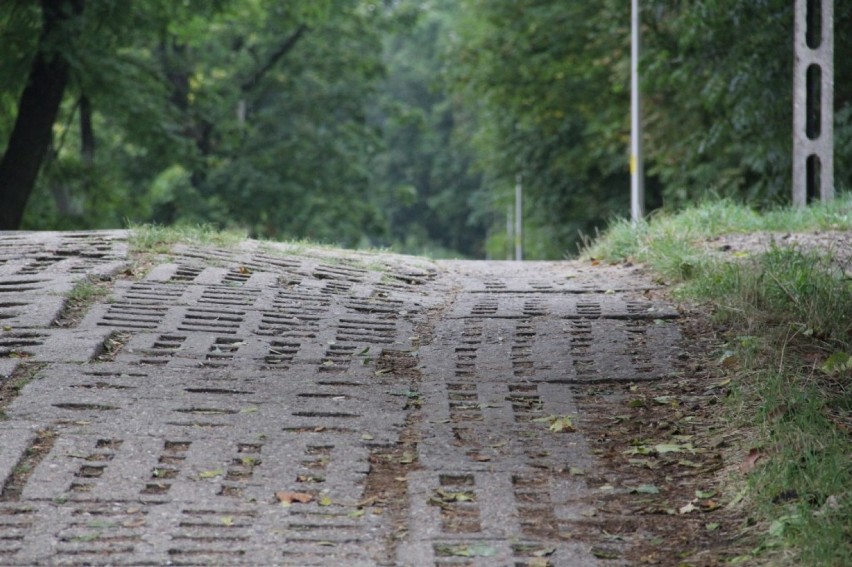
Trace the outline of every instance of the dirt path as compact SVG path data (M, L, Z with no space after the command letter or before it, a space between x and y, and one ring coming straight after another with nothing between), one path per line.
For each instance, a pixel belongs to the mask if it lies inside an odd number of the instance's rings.
M703 563L714 564L732 529L713 497L722 459L709 441L713 399L721 395L694 366L700 343L683 340L682 331L701 334L636 268L554 263L441 262L391 255L290 248L248 241L236 250L180 245L143 275L129 257L124 232L0 234L0 397L0 565L468 565L563 566Z

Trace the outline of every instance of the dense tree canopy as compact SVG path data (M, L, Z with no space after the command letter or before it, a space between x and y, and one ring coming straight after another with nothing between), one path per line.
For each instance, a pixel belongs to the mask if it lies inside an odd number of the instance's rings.
M433 254L504 257L506 253L506 210L519 175L525 190L526 257L558 257L573 251L579 232L588 233L628 211L629 3L539 0L139 0L128 4L98 0L9 0L0 4L0 197L3 201L2 229L18 226L13 211L20 207L23 228L103 228L131 222L206 223L242 227L268 238L309 238L352 246L377 245ZM792 42L793 8L789 0L643 0L643 75L649 205L672 207L717 194L764 206L788 200L790 182ZM836 57L836 180L840 190L852 186L852 60ZM836 53L852 52L852 3L836 3Z

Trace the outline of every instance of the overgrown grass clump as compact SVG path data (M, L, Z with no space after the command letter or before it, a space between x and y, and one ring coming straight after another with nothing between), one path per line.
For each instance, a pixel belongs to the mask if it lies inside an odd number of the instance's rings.
M827 251L775 247L749 255L721 255L701 245L702 240L727 233L770 230L803 231L823 229L852 230L852 199L846 198L829 205L800 210L780 210L764 215L724 202L703 205L676 215L662 215L635 226L619 221L586 252L588 256L614 261L630 258L647 263L663 278L677 283L676 291L682 298L710 302L728 342L721 346L735 362L730 401L725 418L728 423L751 430L751 446L741 447L743 454L754 448L763 456L747 478L751 517L759 520L751 530L759 530L760 542L754 553L776 565L845 565L852 553L852 279Z
M129 242L134 251L140 253L168 254L175 243L212 245L228 248L235 247L247 238L247 232L236 230L221 230L209 224L166 226L151 224L143 225L129 225L130 235Z
M661 275L674 281L691 280L707 270L715 271L717 262L697 244L702 241L725 234L764 231L781 232L827 230L852 230L852 194L846 194L828 204L818 204L802 209L785 208L762 213L726 200L709 202L673 214L662 212L657 213L649 220L634 224L625 219L615 220L601 237L585 250L583 256L615 261L630 258L649 264Z

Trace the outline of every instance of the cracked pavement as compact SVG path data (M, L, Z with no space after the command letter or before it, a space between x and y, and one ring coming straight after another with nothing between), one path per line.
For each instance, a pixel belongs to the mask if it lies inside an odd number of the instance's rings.
M168 255L149 257L143 271L124 231L0 234L0 487L0 565L453 565L574 566L622 564L594 550L594 542L573 536L597 520L587 511L590 491L584 472L597 466L574 395L578 386L659 381L671 375L681 339L675 307L650 298L654 286L633 268L558 262L431 261L423 258L246 241L233 248L178 243ZM69 293L85 302L87 289L90 303L82 313L69 310Z

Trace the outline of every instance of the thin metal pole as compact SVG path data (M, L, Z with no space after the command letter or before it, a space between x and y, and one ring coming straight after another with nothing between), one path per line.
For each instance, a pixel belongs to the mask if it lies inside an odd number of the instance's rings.
M523 218L522 201L523 197L522 192L522 178L520 174L516 177L515 198L515 232L514 236L515 244L515 261L522 261L523 257Z
M507 205L506 222L507 246L506 248L507 260L513 260L514 234L513 205Z
M644 201L644 174L641 121L641 99L639 85L639 72L638 68L640 44L640 19L639 0L632 0L631 43L631 146L630 163L631 185L631 219L635 223L644 217L645 210Z

